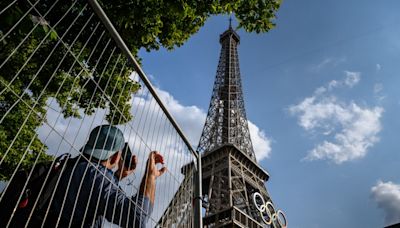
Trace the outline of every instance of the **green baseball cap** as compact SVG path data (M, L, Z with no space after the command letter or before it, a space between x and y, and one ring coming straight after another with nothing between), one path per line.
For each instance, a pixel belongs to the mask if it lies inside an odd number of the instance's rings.
M109 125L101 125L94 128L91 132L88 140L85 146L80 151L95 158L99 160L106 160L118 151L121 151L124 147L125 140L123 134L121 130L115 126Z

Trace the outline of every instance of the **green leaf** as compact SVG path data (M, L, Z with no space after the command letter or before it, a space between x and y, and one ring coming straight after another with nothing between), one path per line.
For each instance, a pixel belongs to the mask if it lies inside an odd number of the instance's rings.
M49 36L51 40L57 40L58 36L57 32L53 29L51 29L50 34L50 36Z
M45 33L48 33L49 29L47 25L42 25L42 28Z

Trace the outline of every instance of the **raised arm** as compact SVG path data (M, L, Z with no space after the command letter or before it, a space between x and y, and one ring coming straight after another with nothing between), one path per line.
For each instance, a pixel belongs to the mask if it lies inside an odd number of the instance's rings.
M155 194L156 188L156 179L166 172L166 168L164 165L161 169L157 169L156 164L161 163L159 164L164 164L163 157L156 151L152 151L149 156L145 173L140 186L140 192L144 197L148 197L149 198L152 205L154 205Z

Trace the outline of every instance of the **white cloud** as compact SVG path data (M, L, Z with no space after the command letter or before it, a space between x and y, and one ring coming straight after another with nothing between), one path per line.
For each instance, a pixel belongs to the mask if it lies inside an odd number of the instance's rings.
M322 92L331 91L336 88L346 87L351 88L358 84L361 78L361 76L360 72L344 71L346 72L344 72L346 76L345 79L339 81L335 80L330 81L328 84L327 88L323 87L318 88L315 93L317 93L317 94Z
M330 66L336 66L346 61L346 59L345 57L337 58L331 57L330 57L323 59L321 62L312 66L311 65L311 70L315 72L318 72L325 68L325 67Z
M272 140L266 136L265 132L257 127L257 126L250 121L248 121L248 124L251 138L253 145L253 146L257 160L260 161L266 158L268 158L271 152L271 144Z
M319 159L329 159L334 161L338 164L342 162L364 157L367 153L367 149L375 144L379 139L377 136L381 129L380 120L381 114L383 110L379 107L371 109L359 107L356 103L350 103L347 107L337 103L324 103L325 101L321 103L313 105L318 106L317 111L326 115L318 116L313 120L319 125L323 125L326 128L328 136L334 127L340 128L341 129L334 134L333 141L324 141L311 150L306 159L314 160ZM326 109L327 112L319 110L318 109ZM304 111L309 113L309 110ZM312 107L311 110L316 108Z
M371 188L371 196L376 203L378 207L384 210L385 214L385 225L389 225L400 222L400 184L396 184L392 182L385 182L379 181L376 185Z
M334 89L334 88L339 86L339 82L335 80L333 80L329 82L328 85L328 89L330 90Z
M333 88L345 85L351 88L360 81L360 74L356 72L346 72L346 78L342 81L332 81L328 84L328 88L322 87L318 88L311 97L308 97L298 104L289 107L289 112L298 117L298 124L308 132L319 135L323 137L330 137L317 144L308 154L305 159L308 160L317 160L324 159L331 160L338 164L347 161L358 159L365 156L369 148L379 141L378 134L381 130L381 126L380 119L384 109L380 107L362 107L354 102L343 102L333 95L329 94Z
M158 94L168 109L181 127L185 134L187 135L188 139L193 146L196 147L199 141L202 131L206 117L206 113L203 110L196 106L186 106L182 104L178 101L168 92L163 90L157 89Z
M318 64L312 67L312 68L314 71L318 71L322 69L326 66L334 61L333 58L326 58Z
M373 90L375 99L377 100L377 102L381 103L386 97L386 96L382 94L383 88L384 88L382 83L376 83L374 86Z
M344 82L345 84L346 85L351 88L352 87L356 85L360 80L360 72L356 72L346 71L345 70L346 78Z

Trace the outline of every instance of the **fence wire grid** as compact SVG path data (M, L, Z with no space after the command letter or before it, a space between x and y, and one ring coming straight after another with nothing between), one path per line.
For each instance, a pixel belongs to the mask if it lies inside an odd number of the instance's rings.
M134 173L119 182L118 187L130 201L129 207L143 208L143 204L133 197L138 193L141 180L145 175L146 161L151 151L158 151L163 155L167 172L157 179L154 208L147 222L147 227L194 227L194 210L193 206L196 166L186 164L197 164L198 155L193 150L182 133L163 106L144 74L137 67L116 41L109 30L88 1L80 0L67 1L61 0L32 0L20 1L7 0L0 3L0 173L1 187L4 193L20 169L29 172L28 181L35 166L43 162L50 161L55 162L55 158L65 153L70 153L74 157L82 155L80 149L85 145L92 129L103 124L111 124L117 126L123 133L126 141L139 161ZM114 203L111 221L103 218L103 227L117 227L123 224L129 224L119 212L125 209ZM13 218L23 197L22 193L15 205L7 205L14 209L6 225L11 227ZM105 180L109 179L94 161L84 157L90 166L95 167ZM56 188L60 183L68 182L66 191L77 183L58 178ZM33 214L33 209L24 225L28 228ZM104 213L96 205L95 210L99 216ZM50 216L52 208L48 206L45 216ZM87 214L90 209L88 204L83 210ZM69 224L71 228L74 215L71 215ZM55 190L50 199L50 205L55 196ZM77 205L80 191L73 204ZM37 199L34 203L34 208L39 204ZM0 203L3 199L4 194L0 194ZM126 220L136 219L128 216ZM93 196L98 201L103 199ZM64 195L63 208L66 201Z

